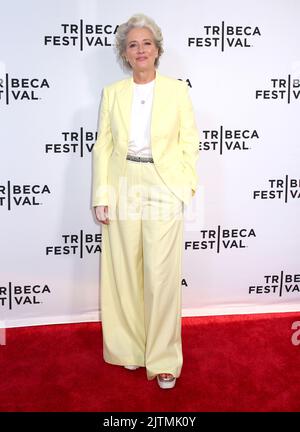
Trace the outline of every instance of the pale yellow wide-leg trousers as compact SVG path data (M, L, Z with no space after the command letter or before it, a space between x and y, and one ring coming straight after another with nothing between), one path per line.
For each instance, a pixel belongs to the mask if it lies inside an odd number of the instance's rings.
M183 234L183 219L184 203L172 193L160 177L153 163L126 160L125 180L127 188L121 192L117 204L115 217L111 219L109 225L102 224L102 243L100 288L101 316L103 335L103 355L106 362L117 365L137 365L146 367L147 379L152 380L158 373L172 373L176 378L180 377L183 361L181 335L181 303L182 295L181 281Z

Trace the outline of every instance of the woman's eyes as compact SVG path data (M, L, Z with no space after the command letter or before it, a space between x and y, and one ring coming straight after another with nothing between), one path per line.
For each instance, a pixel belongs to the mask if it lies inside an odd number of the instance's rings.
M136 44L131 44L130 43L129 48L135 48L136 46ZM151 45L151 42L145 42L145 45Z

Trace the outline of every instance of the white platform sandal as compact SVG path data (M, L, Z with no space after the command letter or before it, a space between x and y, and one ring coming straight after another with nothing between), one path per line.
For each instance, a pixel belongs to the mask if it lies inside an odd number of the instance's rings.
M139 368L141 366L132 365L128 365L123 367L126 369L131 370L135 370Z
M174 376L166 378L167 377L162 377L162 374L158 374L160 375L157 375L157 381L160 388L165 389L169 389L174 387L176 383L176 379ZM172 374L167 374L170 375Z

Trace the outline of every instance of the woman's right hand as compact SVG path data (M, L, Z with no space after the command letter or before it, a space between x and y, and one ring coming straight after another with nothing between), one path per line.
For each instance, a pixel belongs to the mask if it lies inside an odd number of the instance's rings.
M106 206L101 205L95 207L95 211L96 219L100 222L104 224L109 224L110 222L108 216L108 208L107 204Z

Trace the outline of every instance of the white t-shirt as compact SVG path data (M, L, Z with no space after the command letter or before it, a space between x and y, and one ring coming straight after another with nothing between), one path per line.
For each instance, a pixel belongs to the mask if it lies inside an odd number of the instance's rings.
M136 156L152 157L151 144L151 116L152 110L153 94L155 79L145 84L139 84L133 83L133 98L131 112L131 119L130 134L128 146L128 154Z

